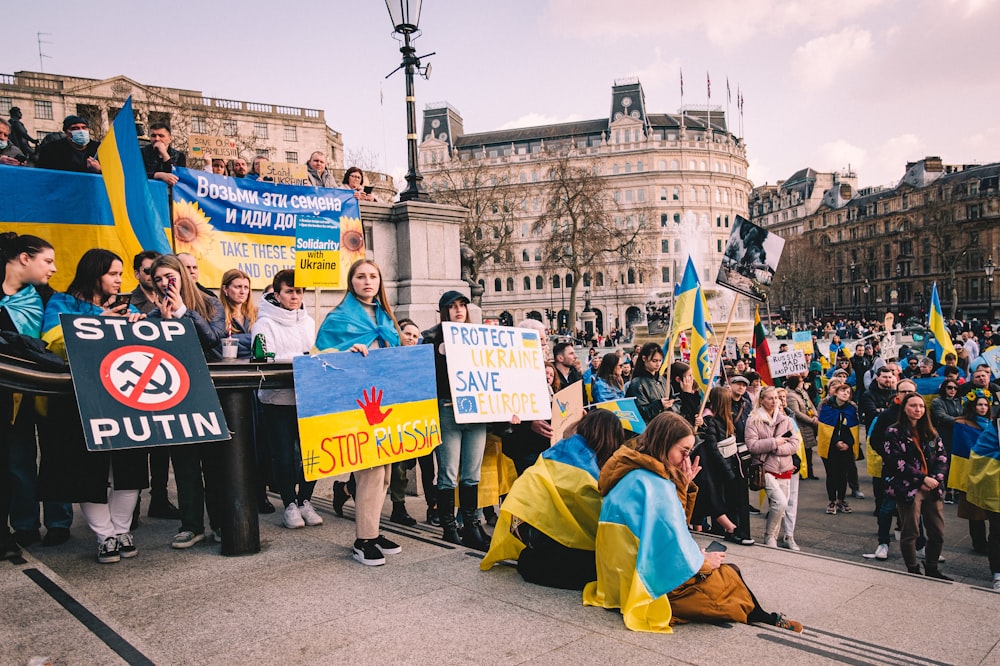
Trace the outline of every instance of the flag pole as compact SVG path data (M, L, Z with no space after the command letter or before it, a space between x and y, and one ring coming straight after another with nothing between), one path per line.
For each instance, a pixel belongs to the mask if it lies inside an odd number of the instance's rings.
M734 319L736 309L738 301L738 294L734 293L733 301L723 335L721 339L724 345ZM714 379L720 364L723 346L719 346L719 350L716 355L709 378ZM706 407L709 397L710 389L705 391L701 404L696 416L701 415ZM716 337L717 345L720 338Z

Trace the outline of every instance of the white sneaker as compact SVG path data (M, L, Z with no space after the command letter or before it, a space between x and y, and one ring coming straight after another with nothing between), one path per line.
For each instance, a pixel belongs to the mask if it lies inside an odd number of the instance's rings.
M282 520L284 527L291 529L301 528L305 526L305 522L296 503L292 501L285 509Z
M768 547L772 547L777 548L777 541L776 537L766 537L763 545Z
M782 541L781 545L785 548L789 549L796 552L801 551L801 548L798 546L793 537L789 536L785 536Z
M1000 592L1000 578L997 578L993 580L993 585L992 589L995 591Z
M883 560L883 561L888 559L888 544L879 544L876 549L874 556L876 560Z
M300 514L306 525L311 526L323 525L323 519L315 510L310 501L304 501L299 509Z

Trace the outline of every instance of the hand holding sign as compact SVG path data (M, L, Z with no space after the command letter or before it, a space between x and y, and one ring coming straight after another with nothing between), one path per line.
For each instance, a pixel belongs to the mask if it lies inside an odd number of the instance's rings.
M380 406L383 396L383 392L372 385L370 397L367 390L363 390L364 402L356 400L358 406L362 408L367 421L369 425L376 425L383 422L392 412L392 407L383 413Z

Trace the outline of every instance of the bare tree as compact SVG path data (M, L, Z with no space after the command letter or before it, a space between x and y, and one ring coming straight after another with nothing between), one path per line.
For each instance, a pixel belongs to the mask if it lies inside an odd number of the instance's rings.
M818 252L806 237L798 237L787 240L772 283L772 292L769 296L770 301L779 305L786 305L791 308L793 319L797 315L804 318L805 310L822 302L821 297L831 289L832 281L829 274L829 252Z
M490 262L502 268L514 265L515 222L527 202L528 192L526 185L517 182L509 167L497 167L482 159L473 159L455 163L430 177L428 187L437 203L461 206L469 209L469 215L460 227L461 242L473 250L478 260L472 268L474 272L470 277L475 282L478 277L478 266Z
M545 233L543 245L546 263L550 266L568 270L573 279L570 294L568 326L571 333L576 330L576 310L577 290L582 276L594 267L614 261L623 262L640 271L645 269L643 234L646 216L642 211L630 209L626 215L613 199L602 178L591 170L575 165L569 157L562 157L555 161L549 171L545 211L533 224L533 231Z
M960 241L961 229L954 222L953 210L941 197L924 204L923 228L932 256L937 256L941 272L947 275L950 287L950 304L948 318L955 319L958 307L958 282L956 278L957 269L970 250L969 245Z

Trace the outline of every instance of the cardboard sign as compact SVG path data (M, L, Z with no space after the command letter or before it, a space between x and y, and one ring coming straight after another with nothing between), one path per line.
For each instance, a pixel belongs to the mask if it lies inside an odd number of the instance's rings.
M763 301L772 282L785 242L783 238L770 232L742 217L737 215L720 265L720 269L716 282L720 285L747 296L757 301Z
M130 324L124 317L83 316L62 314L60 319L87 447L92 451L98 451L228 440L230 435L193 322L187 319L144 319Z
M735 360L739 358L737 338L729 336L725 340L725 351L726 355L725 358Z
M994 378L1000 377L1000 347L994 347L981 353L981 358L986 361Z
M300 214L297 219L295 255L296 269L295 278L296 286L320 288L341 289L346 288L347 275L351 265L356 259L364 257L364 234L360 218L343 216L339 220L323 216L309 216Z
M219 158L227 160L241 157L236 141L229 137L222 136L191 134L188 137L188 152L190 156L204 158L206 153L210 154L212 158Z
M371 350L367 356L353 352L339 352L293 358L293 367L299 430L304 476L307 481L387 464L429 454L440 442L440 425L436 389L433 348L428 345L411 346Z
M287 162L273 162L266 160L259 161L260 181L278 184L295 185L310 185L307 168L305 164L295 164Z
M783 377L808 371L808 363L803 352L799 348L791 351L769 355L767 359L772 377Z
M811 331L798 331L792 333L793 347L795 349L800 350L805 354L810 356L813 352L813 348L812 335Z
M570 384L553 395L551 410L552 414L551 425L553 432L551 439L551 444L555 444L564 438L564 433L567 427L582 416L584 404L583 399L582 380Z
M635 398L623 399L598 403L594 405L595 408L602 409L613 412L619 419L623 428L638 435L644 432L646 425L637 407Z
M478 423L507 422L515 413L524 421L551 419L551 406L544 368L544 357L538 332L529 329L446 322L442 325L456 423Z

